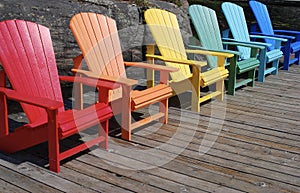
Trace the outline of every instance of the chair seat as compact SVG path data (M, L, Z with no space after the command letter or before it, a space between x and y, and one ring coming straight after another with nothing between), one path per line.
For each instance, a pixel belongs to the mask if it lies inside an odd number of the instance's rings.
M172 89L168 86L164 84L159 84L159 85L149 88L145 90L140 91L136 90L132 91L132 93L131 97L132 101L131 106L133 110L139 109L154 103L157 102L161 101L161 100L169 98L171 95L172 97Z
M201 87L205 87L219 81L220 80L227 78L229 73L228 70L223 67L218 67L211 70L201 73L201 78L202 76L201 83Z
M300 42L295 42L291 44L291 53L296 53L294 52L300 51Z
M274 61L276 59L281 58L283 53L282 52L280 49L276 49L269 51L266 53L267 57L267 63L271 61Z
M258 59L254 58L250 58L245 60L240 61L237 63L238 69L238 73L240 74L246 72L250 70L258 67L260 63Z
M111 108L107 105L103 103L98 103L96 104L88 107L82 110L73 110L75 109L65 111L58 114L58 120L60 131L59 129L60 138L64 138L78 132L79 131L85 128L90 127L106 119L107 119L113 115L112 112Z

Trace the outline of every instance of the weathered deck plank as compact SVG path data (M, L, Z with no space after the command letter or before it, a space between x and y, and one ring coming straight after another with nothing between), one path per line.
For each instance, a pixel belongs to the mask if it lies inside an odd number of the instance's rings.
M105 151L94 148L63 162L60 175L50 172L47 168L47 143L10 155L0 154L0 192L127 192L287 192L300 192L300 76L300 66L293 65L289 72L280 70L278 76L268 76L265 83L257 82L254 88L250 87L245 87L237 91L235 96L226 96L224 102L212 101L202 105L200 114L170 106L169 115L169 125L162 125L158 123L150 124L134 133L131 142L127 142L113 135L109 139L109 150ZM180 97L183 108L189 108L189 93ZM67 146L76 141L77 136L65 141L62 145ZM151 113L157 106L153 107L141 113ZM89 133L82 133L80 137L89 137Z

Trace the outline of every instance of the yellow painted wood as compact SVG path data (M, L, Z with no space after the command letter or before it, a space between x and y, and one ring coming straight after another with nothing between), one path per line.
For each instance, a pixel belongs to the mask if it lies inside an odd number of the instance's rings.
M171 78L170 85L176 95L189 90L192 90L192 110L198 112L200 111L200 103L217 96L219 100L223 100L224 96L224 81L228 76L228 70L226 70L224 66L226 58L232 58L234 55L230 53L209 51L207 50L199 50L185 49L183 40L176 16L175 14L161 9L148 9L145 13L145 19L161 55L155 55L153 45L149 45L147 48L147 52L146 56L149 63L154 63L154 59L163 60L167 66L172 66L178 68L180 71L171 73ZM216 56L218 60L218 66L212 70L201 72L201 68L207 65L208 62L189 60L186 53L200 54ZM209 96L200 98L200 87L205 87L216 83L216 90L213 94L209 94ZM153 75L149 71L148 78L148 86L153 85Z

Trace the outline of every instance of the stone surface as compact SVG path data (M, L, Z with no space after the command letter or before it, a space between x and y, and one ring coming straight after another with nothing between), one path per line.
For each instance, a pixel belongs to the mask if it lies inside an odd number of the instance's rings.
M92 12L104 14L116 20L121 41L122 49L124 52L124 60L129 61L143 61L143 51L142 47L145 43L145 26L143 16L143 10L147 9L147 7L157 7L173 12L178 16L182 30L187 34L191 33L189 20L187 14L187 9L188 5L187 0L182 0L182 7L173 4L161 1L149 0L146 7L142 5L138 6L130 1L104 0L28 0L24 1L16 0L2 0L0 3L0 20L15 19L29 20L43 25L50 28L52 38L58 66L59 72L62 75L70 74L70 68L72 68L72 58L79 54L80 51L74 38L68 26L71 18L74 14L81 12Z

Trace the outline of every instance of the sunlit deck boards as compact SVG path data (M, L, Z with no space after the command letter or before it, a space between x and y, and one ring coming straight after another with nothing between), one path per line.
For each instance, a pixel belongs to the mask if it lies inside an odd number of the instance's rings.
M43 168L47 161L47 145L43 144L22 152L11 155L0 154L0 192L160 192L300 192L300 70L300 66L293 65L289 72L280 70L279 76L268 76L265 83L256 82L255 88L246 87L237 91L235 96L226 95L225 104L214 101L202 105L200 115L187 110L181 110L175 107L170 107L169 124L162 127L158 124L150 125L134 133L132 137L132 142L128 143L115 137L110 137L108 153L97 149L93 149L66 161L62 165L60 174L52 173L48 170ZM182 103L183 107L188 107L189 103ZM65 145L69 145L71 141L66 141Z

